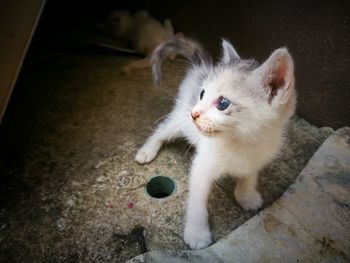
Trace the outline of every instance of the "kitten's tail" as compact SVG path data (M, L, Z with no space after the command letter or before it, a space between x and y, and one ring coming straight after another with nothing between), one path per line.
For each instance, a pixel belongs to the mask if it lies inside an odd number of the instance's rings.
M188 60L195 66L199 66L207 63L211 60L201 45L196 41L188 38L180 37L174 37L158 46L153 52L151 60L154 83L157 87L160 86L161 72L161 64L168 56L172 55L179 54L183 56Z

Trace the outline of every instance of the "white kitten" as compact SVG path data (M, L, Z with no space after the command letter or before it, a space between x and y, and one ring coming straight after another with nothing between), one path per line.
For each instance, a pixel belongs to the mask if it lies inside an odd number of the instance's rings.
M153 72L156 84L160 82L160 64L169 54L178 53L184 56L192 62L193 66L187 74L179 89L178 101L167 119L162 123L137 153L135 159L139 163L147 163L152 161L163 144L178 137L184 137L192 144L196 146L196 152L190 172L189 185L189 195L184 236L185 242L193 249L198 249L206 247L212 242L208 221L208 216L206 207L211 185L218 177L224 174L230 174L236 178L234 193L236 200L244 209L251 210L259 209L262 204L262 198L256 188L258 171L275 157L282 145L284 129L289 118L294 113L296 101L296 93L294 87L294 70L293 61L286 48L277 49L260 67L254 60L242 60L229 42L223 40L222 44L223 52L222 58L217 64L213 65L201 46L195 41L184 38L179 38L167 41L155 50L153 56Z

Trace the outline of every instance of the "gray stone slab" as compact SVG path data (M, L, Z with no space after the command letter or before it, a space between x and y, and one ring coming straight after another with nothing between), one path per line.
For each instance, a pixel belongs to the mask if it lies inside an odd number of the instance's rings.
M282 197L227 236L207 249L196 251L182 251L174 252L152 251L132 259L128 263L145 262L166 262L170 263L191 262L350 262L350 128L342 128L329 137L314 155L298 177L296 181Z

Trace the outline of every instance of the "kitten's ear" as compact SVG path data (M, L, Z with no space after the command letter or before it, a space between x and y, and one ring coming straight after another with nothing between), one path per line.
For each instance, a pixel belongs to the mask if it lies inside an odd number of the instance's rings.
M230 42L224 39L222 39L222 55L221 62L225 64L232 63L233 63L236 61L241 60L241 59L237 52Z
M270 57L258 68L255 71L267 92L268 96L268 100L269 104L283 104L287 102L294 88L294 67L293 60L291 56L286 48L281 48L274 51Z

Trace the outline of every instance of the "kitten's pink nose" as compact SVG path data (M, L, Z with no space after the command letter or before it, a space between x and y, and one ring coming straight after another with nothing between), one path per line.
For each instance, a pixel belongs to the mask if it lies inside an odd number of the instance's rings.
M191 116L193 120L196 120L199 116L200 118L200 114L201 115L199 111L193 111L192 113L191 111Z

